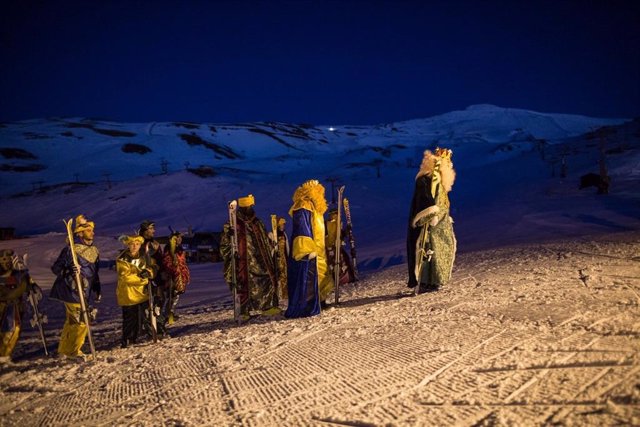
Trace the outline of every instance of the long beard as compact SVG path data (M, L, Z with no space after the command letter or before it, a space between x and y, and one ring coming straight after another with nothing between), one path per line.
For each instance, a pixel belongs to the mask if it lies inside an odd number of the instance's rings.
M452 164L450 161L441 161L439 170L442 184L444 188L447 192L450 192L455 181L456 174ZM435 156L427 155L422 162L419 171L416 176L416 179L424 175L431 176L435 167L436 160Z
M441 164L440 171L442 185L447 192L450 192L455 181L456 174L452 164L449 162L444 162L444 164Z

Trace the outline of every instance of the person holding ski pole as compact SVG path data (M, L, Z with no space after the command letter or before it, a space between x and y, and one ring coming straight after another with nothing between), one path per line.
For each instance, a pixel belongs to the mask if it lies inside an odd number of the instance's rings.
M101 286L99 276L99 250L94 244L94 221L89 221L82 215L78 215L75 220L75 227L73 231L74 240L62 249L58 257L51 268L56 277L50 293L50 298L64 303L66 315L58 347L58 355L70 357L84 357L85 355L81 350L87 336L89 326L84 321L79 296L81 291L88 305L91 301L91 296L95 295L93 302L98 303L101 298ZM75 265L69 244L73 246L78 259L79 267ZM90 320L95 320L96 310L92 310L88 313ZM77 272L82 282L82 286L78 286L75 281Z

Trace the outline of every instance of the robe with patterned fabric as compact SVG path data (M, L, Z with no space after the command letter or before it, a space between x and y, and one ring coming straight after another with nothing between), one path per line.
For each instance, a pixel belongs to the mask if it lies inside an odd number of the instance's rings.
M278 307L277 284L274 260L272 254L272 246L263 223L259 220L253 211L248 211L241 207L236 212L238 250L238 258L236 264L237 293L239 294L242 315L248 315L252 311L265 311L274 307ZM224 277L227 283L232 287L232 261L231 233L227 222L221 238L220 250L224 263Z
M453 221L449 214L450 206L448 195L442 184L438 182L435 198L430 194L431 178L425 174L416 179L416 190L410 219L408 241L408 251L414 250L409 255L409 266L410 282L423 284L428 288L437 288L450 280L457 247L453 226ZM419 239L422 230L427 233L427 249L433 251L432 256L424 258L421 266L417 265L419 256L417 256L421 243ZM415 275L419 270L421 274L419 278Z

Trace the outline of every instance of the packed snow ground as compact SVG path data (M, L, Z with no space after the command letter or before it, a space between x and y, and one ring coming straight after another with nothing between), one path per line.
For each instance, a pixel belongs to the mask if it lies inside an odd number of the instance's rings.
M601 426L640 423L640 233L636 231L460 254L451 283L438 292L412 296L405 287L405 266L393 267L367 277L356 287L345 287L341 303L310 319L255 318L239 327L234 324L228 301L182 304L179 321L171 328L172 337L156 344L148 342L125 349L119 348L120 313L108 299L93 332L98 350L97 360L89 362L43 357L36 335L29 331L19 345L18 361L0 366L0 413L3 425L236 425L259 426L286 425L539 425L548 424ZM201 278L214 273L212 264L195 268L196 284L189 292L203 292ZM54 319L46 334L52 350L56 345L61 319ZM106 287L113 286L113 273L104 275Z

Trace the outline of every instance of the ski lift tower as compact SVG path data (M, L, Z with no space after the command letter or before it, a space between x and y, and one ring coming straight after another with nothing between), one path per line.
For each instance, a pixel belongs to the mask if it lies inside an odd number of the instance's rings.
M335 190L336 184L339 180L338 178L334 177L327 177L326 180L331 183L331 205L336 205L335 196L336 191Z

